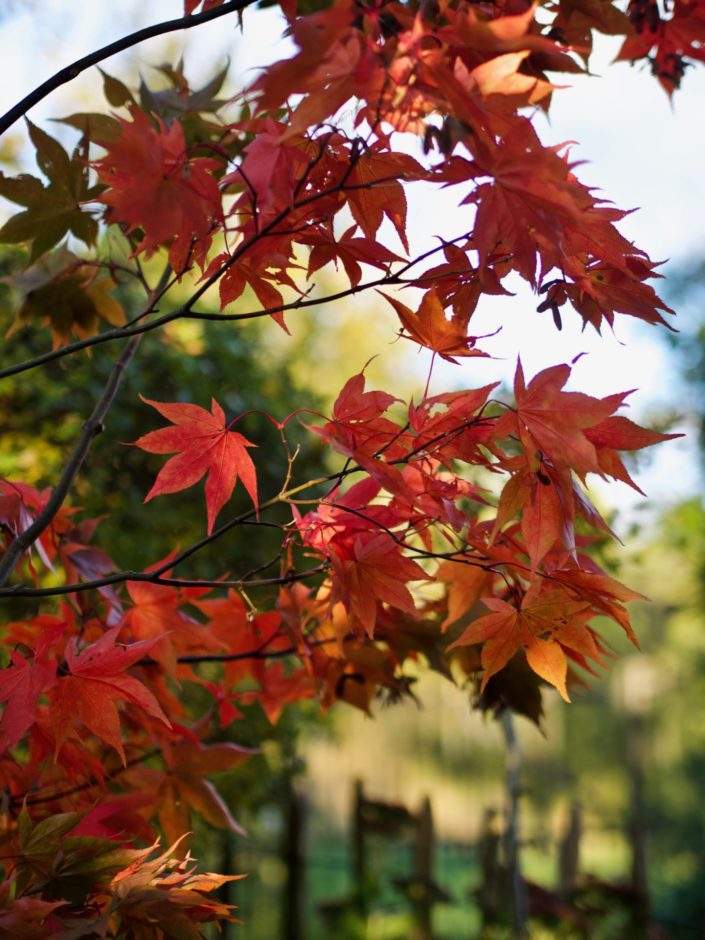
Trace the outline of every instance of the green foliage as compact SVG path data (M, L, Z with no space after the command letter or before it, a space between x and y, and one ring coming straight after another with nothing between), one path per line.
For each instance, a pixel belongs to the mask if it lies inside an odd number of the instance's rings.
M207 329L192 324L175 326L163 334L146 336L141 350L121 389L119 404L110 414L103 433L96 440L83 477L77 481L75 501L90 516L105 516L100 525L100 542L120 566L138 571L166 556L175 544L192 544L202 535L202 503L191 493L179 494L143 507L144 497L161 462L128 445L155 421L154 414L139 398L176 401L194 398L205 407L216 394L231 416L252 411L239 425L258 446L258 468L263 499L276 493L286 470L286 457L278 430L258 410L285 417L305 393L282 362L275 372L269 368L256 325L247 331L235 330L228 324L213 324ZM3 432L6 445L0 458L0 474L11 479L21 478L40 489L56 481L68 448L97 398L117 354L112 348L101 347L94 354L56 361L35 372L31 383L22 374L5 378L0 389L0 406L5 416ZM247 544L239 540L229 547L227 559L222 557L217 543L190 562L190 576L199 577L215 572L237 576L249 570L253 558L273 557L281 543L275 531L260 526ZM8 345L12 360L23 360L46 350L46 333L26 330L16 333ZM292 422L290 437L301 445L296 467L303 473L320 466L321 446L308 435L298 434ZM12 293L6 289L0 312L6 330L11 325ZM131 288L124 282L118 296L129 309ZM247 507L247 500L235 496L232 515ZM305 399L316 402L316 392L308 388ZM141 531L140 540L134 540L134 531ZM288 521L285 511L278 519Z

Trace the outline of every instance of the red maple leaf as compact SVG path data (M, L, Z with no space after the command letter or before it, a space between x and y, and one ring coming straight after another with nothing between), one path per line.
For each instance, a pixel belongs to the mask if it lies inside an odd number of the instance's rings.
M163 466L145 499L145 503L157 495L178 492L195 484L207 473L205 490L208 520L208 535L212 532L216 517L223 506L229 499L239 476L256 508L258 504L256 470L246 448L256 446L239 433L229 430L225 423L225 415L220 405L213 398L210 413L195 404L165 403L142 399L175 425L157 430L140 437L134 445L151 453L164 454L177 454Z
M336 262L340 259L352 286L358 286L362 276L361 264L365 264L387 271L391 262L401 260L400 256L391 251L383 245L371 238L365 237L353 237L357 226L351 226L336 240L322 228L308 234L301 240L312 247L308 265L307 275L309 279L313 273L332 261Z
M642 491L630 476L617 451L635 451L671 439L683 436L682 434L666 434L643 428L622 415L615 415L607 418L594 427L585 430L585 436L596 448L600 467L603 473L626 483L644 495Z
M119 625L107 631L94 643L79 650L77 638L68 642L66 649L66 675L59 679L53 697L51 713L57 753L63 742L71 735L76 717L95 735L117 750L124 762L125 757L120 734L120 720L116 702L123 701L137 706L169 727L170 723L152 693L136 678L126 674L126 670L149 652L157 639L142 641L125 646L116 646L115 641L121 629Z
M360 34L348 29L355 14L347 3L333 5L330 9L296 18L291 27L291 36L301 51L290 59L284 59L269 66L264 74L257 79L250 91L261 92L256 106L260 112L274 112L291 94L305 95L289 119L288 137L324 121L355 94L364 47ZM294 13L294 2L286 0L282 8L288 18Z
M129 778L134 786L152 794L160 825L167 840L174 841L193 828L192 812L197 812L213 826L244 835L244 830L232 815L226 803L214 785L203 778L213 774L234 769L251 757L257 751L231 742L208 744L194 743L185 739L165 749L166 774L157 768L137 767L131 772Z
M495 438L503 438L512 433L519 435L531 469L539 469L542 455L548 455L556 466L569 466L582 476L589 472L600 472L596 449L583 431L599 424L616 410L629 393L625 392L598 399L582 393L562 391L571 373L569 365L557 365L541 371L526 385L521 360L518 359L514 385L517 412L506 412L495 425Z
M615 61L648 58L652 70L669 96L679 87L690 59L705 61L703 42L705 35L705 15L701 3L676 0L664 10L671 16L665 17L655 0L632 0L626 10L634 30L633 35L628 35Z
M262 708L271 724L276 724L279 720L286 704L315 696L315 687L310 674L306 668L298 669L291 673L287 671L282 663L274 663L265 668L258 677L262 688L256 692L247 692L243 694L243 702L258 702Z
M322 427L309 428L333 445L340 452L348 456L372 455L384 446L388 460L402 455L397 446L402 440L403 431L399 425L383 415L398 399L388 393L378 390L365 391L365 378L363 373L359 373L346 381L333 407L332 420Z
M145 113L135 107L131 111L132 121L120 120L122 132L119 138L103 142L109 153L93 164L102 182L109 186L99 199L108 206L107 221L126 224L129 231L140 228L144 230L144 236L137 249L149 255L162 245L170 244L169 261L175 272L182 272L187 265L192 251L197 262L203 264L210 242L213 229L223 221L221 194L213 172L219 165L216 161L204 158L188 159L183 130L176 120L168 128L158 119L156 128Z
M37 619L37 624L42 630L32 662L22 656L18 650L11 652L11 664L0 671L0 701L7 701L0 723L0 750L15 746L35 721L37 716L37 703L40 695L56 684L56 660L50 653L51 646L63 635L66 624L57 618L45 616Z
M136 640L156 639L156 644L150 655L159 662L166 672L173 676L176 672L178 652L189 652L222 650L223 644L217 641L206 627L186 615L180 608L190 599L187 592L167 585L133 581L127 583L127 589L134 606L127 610L122 625L128 627Z
M359 535L355 540L349 558L343 558L334 551L331 555L334 573L331 603L342 601L348 611L371 637L374 631L378 602L384 602L395 608L411 613L415 611L413 598L406 585L407 581L426 579L426 574L416 562L403 555L400 548L388 534L382 532L369 538Z
M564 147L545 148L540 142L530 120L517 120L499 143L484 144L479 139L474 142L476 162L466 168L476 177L493 176L495 181L478 185L463 201L478 205L473 237L483 266L501 243L510 256L512 266L535 287L539 259L541 281L554 267L575 284L566 283L563 298L570 297L585 320L599 329L603 316L611 325L617 312L635 316L652 323L665 323L658 310L673 312L644 281L654 277L654 263L614 227L627 213L601 203L574 175Z

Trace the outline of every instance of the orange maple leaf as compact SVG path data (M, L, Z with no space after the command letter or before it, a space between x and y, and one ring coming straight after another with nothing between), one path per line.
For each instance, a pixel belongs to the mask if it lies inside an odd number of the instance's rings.
M481 661L484 671L481 687L483 691L491 676L500 671L519 649L523 649L530 668L542 678L557 688L564 699L569 702L566 684L567 676L567 660L563 645L601 663L602 659L591 632L584 622L595 614L586 600L576 600L563 589L541 590L540 582L528 590L519 608L499 598L483 598L482 602L492 611L475 620L449 648L482 643Z
M368 238L373 239L382 224L385 215L393 225L406 251L409 249L406 231L407 207L406 195L400 180L419 180L428 178L428 172L411 156L400 153L386 153L374 146L353 163L346 180L348 205L354 219Z
M221 921L236 921L232 915L233 905L224 904L209 894L229 882L245 876L239 875L220 875L208 872L195 872L191 855L181 858L178 851L183 836L155 860L151 858L159 843L142 850L132 850L124 854L131 862L113 877L110 884L112 932L116 931L119 918L120 932L127 936L154 936L154 924L168 925L173 936L195 937L203 934L194 925L206 922Z
M481 596L489 587L490 576L484 568L476 565L468 564L466 559L460 557L456 559L449 559L440 565L436 574L437 579L448 584L447 605L448 615L441 625L441 631L445 631L449 625L453 624L469 612Z
M255 466L245 448L256 446L239 433L229 430L225 423L225 415L220 405L213 398L210 413L199 406L187 403L164 403L142 399L175 425L148 433L137 440L134 445L151 453L164 454L177 454L163 466L146 498L145 503L160 494L179 492L195 484L207 473L205 490L208 521L208 535L212 532L216 517L223 506L229 499L239 476L256 508L258 502Z
M414 313L410 308L395 298L382 294L394 307L405 329L414 341L434 351L447 361L455 363L453 356L467 357L472 356L486 356L485 352L472 348L476 338L467 336L466 327L456 319L447 320L435 287L425 293L418 311Z
M561 473L544 464L537 473L525 466L508 480L501 493L491 539L491 543L508 522L512 522L517 514L521 512L521 529L532 569L536 569L545 556L556 542L565 550L575 552L574 522L576 510L575 501L575 489L570 471L565 468Z
M627 587L620 582L612 578L599 569L589 570L584 567L555 570L551 574L552 578L561 582L570 589L579 593L592 607L596 612L609 617L620 625L631 642L639 649L639 644L630 622L629 612L622 604L635 600L648 601L647 597ZM584 565L585 559L579 559Z

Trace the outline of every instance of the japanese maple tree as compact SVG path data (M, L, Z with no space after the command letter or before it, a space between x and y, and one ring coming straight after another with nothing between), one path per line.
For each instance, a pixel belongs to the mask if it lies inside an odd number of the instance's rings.
M212 892L231 877L196 872L187 850L191 813L234 833L241 828L208 777L248 760L252 749L214 739L226 729L236 742L244 708L256 701L273 723L293 700L343 701L368 711L377 695L407 695L410 665L424 662L454 682L464 674L481 709L523 708L512 688L511 667L521 663L535 689L551 685L564 697L612 657L606 619L636 642L625 603L639 596L601 569L589 551L596 536L613 536L585 488L590 474L636 486L622 456L674 436L641 428L625 415L627 390L599 398L566 389L573 363L559 363L528 378L518 360L512 395L497 391L498 383L431 393L430 379L409 402L369 386L364 372L346 377L330 415L317 414L305 400L268 417L280 440L286 469L278 486L265 492L245 388L242 413L228 414L219 400L143 401L143 423L130 442L157 475L145 495L144 526L152 526L172 494L205 487L202 537L137 571L101 542L99 523L72 504L72 491L97 434L109 435L123 376L140 352L141 339L173 322L214 321L245 331L250 319L272 318L284 332L305 310L368 291L400 336L472 376L471 359L487 355L472 318L485 295L506 293L509 274L519 275L535 289L538 308L599 330L626 316L667 327L672 312L652 287L657 265L618 230L624 214L581 182L566 148L541 141L533 118L559 91L549 75L587 71L594 32L625 36L620 59L645 59L669 94L692 61L702 59L705 1L600 3L437 0L409 3L344 0L314 5L281 0L282 26L294 41L292 55L265 68L229 102L218 98L225 72L195 91L180 67L163 67L166 91L135 90L102 71L106 109L62 118L76 137L73 151L29 119L25 125L39 170L0 178L0 195L15 206L0 230L0 243L21 248L12 278L17 317L9 333L30 331L40 352L19 361L8 336L0 378L24 374L105 346L112 370L69 449L61 476L40 491L21 479L0 480L0 594L11 610L2 621L0 757L4 881L0 884L0 928L11 936L201 937L199 925L236 916ZM175 20L133 34L68 66L0 118L2 132L61 84L119 51L153 36L216 19L257 17L253 0L174 0ZM459 231L438 233L437 247L419 253L408 233L407 191L416 184L435 184L457 194ZM193 575L194 559L217 543L222 557L259 527L276 531L276 557L250 557L247 569L214 568L208 578ZM330 454L317 476L302 475L294 434L306 433ZM315 288L320 270L338 270L338 286L328 295Z

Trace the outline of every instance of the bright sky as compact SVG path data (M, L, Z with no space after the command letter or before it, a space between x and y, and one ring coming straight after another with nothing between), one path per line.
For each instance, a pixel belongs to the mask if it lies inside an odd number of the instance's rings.
M672 105L653 77L624 63L610 66L620 42L601 40L592 63L594 77L569 76L571 87L555 92L549 125L541 115L537 122L544 142L580 141L572 150L573 159L591 161L577 170L580 180L600 188L620 209L643 207L619 224L622 231L655 259L676 262L705 252L705 190L701 181L705 146L705 68L690 70ZM548 365L572 359L579 352L589 352L576 367L574 387L599 395L631 387L641 389L632 399L632 417L678 401L678 371L654 329L623 317L613 334L580 333L579 318L566 311L563 332L557 333L548 314L536 314L536 298L520 284L516 298L485 299L476 317L476 333L490 333L502 322L503 332L482 346L501 362L472 360L448 377L455 383L483 384L501 375L510 380L519 350L528 375ZM137 27L180 15L182 0L114 0L110 3L77 4L70 0L14 0L16 13L0 24L4 79L0 86L0 109L4 110L60 67ZM168 39L172 52L185 46L189 76L207 78L229 54L239 75L276 57L280 27L274 10L245 13L245 42L229 18ZM652 463L638 478L654 501L675 501L700 488L694 449L688 442L664 445ZM442 193L410 201L411 238L421 245L435 232L448 237L465 231L463 213ZM31 112L35 121L85 108L97 84L93 71ZM158 64L166 55L164 39L140 46L141 63ZM128 53L105 62L106 71L123 75L135 58ZM635 505L625 487L607 499ZM78 90L87 98L77 105Z

